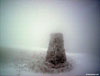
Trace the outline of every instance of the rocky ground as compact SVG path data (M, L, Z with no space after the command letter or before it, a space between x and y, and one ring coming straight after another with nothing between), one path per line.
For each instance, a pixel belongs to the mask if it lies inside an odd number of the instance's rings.
M30 51L24 50L26 51L21 50L15 51L17 50L9 50L9 53L8 51L6 56L3 55L0 60L0 76L51 76L51 74L55 76L63 76L61 75L65 76L70 75L70 76L79 75L85 75L87 73L97 73L100 71L97 69L100 69L98 66L100 66L99 62L99 58L97 58L87 54L75 53L68 53L66 52L67 57L68 61L69 63L70 61L70 65L71 63L73 67L70 69L67 68L66 70L65 68L63 72L59 72L59 71L55 69L49 69L49 71L44 69L46 68L44 67L47 67L44 63L47 51L41 50L42 51L35 50L37 51ZM52 72L51 70L52 70L54 71ZM59 70L61 70L60 68Z

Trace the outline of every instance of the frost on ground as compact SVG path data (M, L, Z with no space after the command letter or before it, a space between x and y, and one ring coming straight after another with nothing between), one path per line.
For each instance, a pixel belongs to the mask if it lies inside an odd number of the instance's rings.
M100 71L99 72L100 67L97 66L100 66L99 58L95 56L92 55L92 56L88 54L78 53L70 53L66 52L66 54L68 61L73 66L69 72L67 68L67 70L64 70L64 72L60 72L54 69L53 70L54 73L53 73L48 72L48 70L46 71L45 72L44 67L47 67L44 64L45 58L47 51L42 50L40 51L39 51L35 50L37 51L31 50L33 51L24 50L18 51L20 50L12 50L12 52L9 48L9 50L7 48L7 52L6 50L7 54L5 56L2 52L2 55L4 56L0 57L0 76L51 76L50 74L52 74L52 76L71 76L84 75L87 73L99 73ZM51 72L52 72L51 70L53 69L50 69ZM3 51L4 53L4 50ZM8 50L9 52L8 51L7 53Z
M61 69L62 70L64 70L62 72L70 71L72 69L71 66L73 65L69 65L65 67L59 69L55 69L47 67L45 64L45 59L47 51L40 50L42 51L16 51L10 52L10 56L9 53L8 54L9 56L8 56L6 61L4 61L0 62L0 68L1 68L3 69L0 69L0 73L1 75L4 74L9 75L9 72L12 76L14 74L15 76L15 74L19 76L22 74L22 75L26 73L30 74L29 75L34 72L43 73L59 73Z

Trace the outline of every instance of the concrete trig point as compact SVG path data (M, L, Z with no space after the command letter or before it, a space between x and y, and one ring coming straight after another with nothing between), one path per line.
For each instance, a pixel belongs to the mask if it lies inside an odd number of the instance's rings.
M65 62L66 62L66 58L64 46L63 39L63 34L59 33L55 33L51 34L51 36L48 49L47 54L46 61L54 65L55 69L57 66L57 65L61 64ZM59 67L58 66L58 68L59 68Z
M63 34L61 33L52 33L51 36L48 49L47 52L45 63L48 68L48 69L52 69L48 71L55 71L56 69L56 72L64 71L66 67L68 70L69 66L69 62L68 64L67 60L64 47ZM59 70L60 69L62 70Z

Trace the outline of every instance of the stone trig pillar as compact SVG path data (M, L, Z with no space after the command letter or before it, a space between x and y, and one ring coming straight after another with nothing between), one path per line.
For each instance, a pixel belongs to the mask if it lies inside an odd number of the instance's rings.
M46 65L50 68L54 68L55 69L65 67L65 65L67 61L65 52L64 45L63 34L61 33L52 33L51 36L48 48L47 52L46 61Z

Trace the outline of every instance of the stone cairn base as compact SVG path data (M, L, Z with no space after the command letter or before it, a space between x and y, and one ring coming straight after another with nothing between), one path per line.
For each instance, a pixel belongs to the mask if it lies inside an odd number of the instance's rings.
M63 34L59 33L55 33L51 34L51 36L48 49L47 52L46 58L44 62L45 66L44 69L42 69L44 72L55 73L67 71L70 71L72 66L67 60L66 53L65 55L64 43L63 38Z

